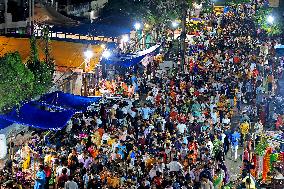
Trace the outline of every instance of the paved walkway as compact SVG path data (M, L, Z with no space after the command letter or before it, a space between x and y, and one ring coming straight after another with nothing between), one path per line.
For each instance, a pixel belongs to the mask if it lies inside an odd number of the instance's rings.
M241 147L239 147L238 152L239 157L235 163L234 158L232 158L231 149L231 147L225 158L225 163L228 168L228 170L230 174L230 181L234 181L238 179L241 173L241 169L242 163L241 155L243 152L243 148ZM241 117L240 116L236 111L235 113L231 120L231 129L234 129L239 127L239 121Z

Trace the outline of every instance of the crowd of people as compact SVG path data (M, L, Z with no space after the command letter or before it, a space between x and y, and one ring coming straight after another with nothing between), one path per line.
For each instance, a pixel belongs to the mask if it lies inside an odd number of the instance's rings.
M136 188L140 189L153 188L179 189L183 188L206 189L219 189L230 183L230 170L224 159L239 161L239 146L243 145L246 149L247 134L252 124L257 123L257 132L261 133L264 127L273 126L275 117L268 108L271 97L277 93L277 79L283 69L274 65L279 63L274 59L273 48L277 41L260 38L254 23L248 15L251 13L250 7L243 6L232 13L220 16L210 15L212 22L212 31L199 31L200 35L196 36L193 43L188 46L189 62L185 65L184 72L178 70L167 74L158 74L122 77L112 82L105 81L94 91L97 95L108 89L111 94L120 95L127 98L118 98L101 102L98 108L75 116L65 130L50 134L37 132L16 151L11 162L7 163L0 177L0 183L7 186L16 184L6 180L4 172L8 175L12 172L16 179L17 187L28 188L31 184L36 189L41 189L50 187L70 189L129 188ZM250 172L245 165L242 171L243 187L252 189L256 188L254 178L249 176ZM241 119L234 123L232 118L239 114ZM250 162L250 158L243 158L246 163ZM135 93L139 94L139 98L135 97ZM283 127L281 122L277 127ZM119 87L120 91L116 93Z

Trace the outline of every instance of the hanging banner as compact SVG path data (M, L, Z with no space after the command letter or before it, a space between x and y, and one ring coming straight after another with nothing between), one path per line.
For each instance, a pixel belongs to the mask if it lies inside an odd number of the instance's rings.
M269 6L271 7L275 7L273 8L278 7L279 7L279 0L269 0Z

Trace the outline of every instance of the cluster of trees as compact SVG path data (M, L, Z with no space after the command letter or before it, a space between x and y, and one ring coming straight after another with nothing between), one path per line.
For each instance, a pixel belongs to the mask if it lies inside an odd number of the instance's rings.
M43 94L47 92L52 85L53 81L54 66L52 58L45 59L44 61L40 61L35 37L31 37L30 42L31 54L29 60L25 63L23 62L19 53L15 52L8 53L1 57L0 58L0 112L3 113L7 112L15 106L19 105L23 102L31 99ZM49 52L45 55L49 56Z
M198 3L202 1L184 0L127 0L119 0L121 1L114 0L110 0L107 4L101 11L100 16L105 17L112 14L126 15L133 19L133 21L140 21L146 23L150 26L155 27L161 27L168 23L168 21L176 20L177 19L181 19L182 13L183 8L189 9L192 5L193 1L194 2Z

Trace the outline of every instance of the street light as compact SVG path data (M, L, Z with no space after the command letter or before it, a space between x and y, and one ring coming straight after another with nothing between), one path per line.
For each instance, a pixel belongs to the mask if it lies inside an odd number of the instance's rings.
M83 70L84 74L82 75L83 79L82 81L83 81L84 90L83 93L84 91L83 95L85 96L88 96L88 78L86 72L88 72L89 67L90 65L91 59L94 55L94 52L90 49L88 48L85 52L84 50L84 55L85 59L83 63L84 65Z
M271 15L270 14L267 18L267 22L270 24L273 24L274 20L274 17Z
M108 59L110 58L111 54L112 53L108 50L105 50L102 55L103 58Z
M177 28L179 24L177 21L173 21L172 23L172 27L175 28Z
M123 35L122 38L122 42L127 43L129 40L129 36L127 35Z
M105 49L106 47L106 45L105 44L101 44L101 48Z
M88 60L90 60L93 56L94 54L92 50L86 50L84 53L85 58Z
M137 22L137 23L134 24L134 28L137 30L140 30L141 28L141 24Z

